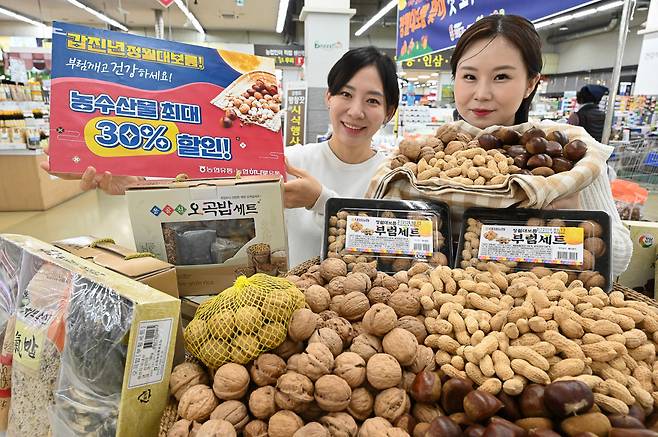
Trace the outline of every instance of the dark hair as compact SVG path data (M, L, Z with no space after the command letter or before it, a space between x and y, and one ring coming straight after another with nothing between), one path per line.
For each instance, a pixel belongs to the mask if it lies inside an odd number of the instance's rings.
M591 103L598 104L601 100L603 96L609 92L609 88L599 85L590 84L582 87L576 94L577 100L579 104Z
M577 103L581 104L588 103L599 103L600 99L597 100L587 89L583 87L578 91L576 95L577 99Z
M469 45L476 40L489 39L493 40L496 36L500 35L504 37L519 49L527 69L528 79L541 73L543 63L541 53L541 40L532 23L523 17L514 15L491 15L477 21L460 37L450 60L453 78L455 77L458 64ZM531 102L537 90L538 83L531 94L523 100L515 115L515 124L527 122Z
M388 116L394 113L398 106L399 100L399 89L396 68L396 66L393 60L374 46L369 46L350 50L343 55L332 67L327 77L328 89L330 95L337 95L340 91L358 71L365 67L372 65L376 67L383 85L386 104L386 112Z

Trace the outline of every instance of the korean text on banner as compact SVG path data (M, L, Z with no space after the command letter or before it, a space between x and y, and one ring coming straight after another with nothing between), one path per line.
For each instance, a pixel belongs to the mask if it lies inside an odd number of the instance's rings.
M453 47L465 30L478 20L486 16L496 14L508 14L520 15L532 21L551 16L561 12L591 3L591 0L566 0L542 2L510 0L398 0L397 39L397 60L401 61Z
M281 99L271 59L231 51L219 50L56 22L53 26L53 69L51 113L50 159L52 171L81 173L89 166L116 174L167 177L185 173L191 178L233 176L239 171L244 175L284 174Z

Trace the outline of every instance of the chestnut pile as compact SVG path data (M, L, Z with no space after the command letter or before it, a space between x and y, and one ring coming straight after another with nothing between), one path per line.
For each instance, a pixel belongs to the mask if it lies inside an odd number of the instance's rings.
M557 381L547 385L529 384L519 396L511 396L503 392L496 396L485 391L474 389L471 380L450 377L443 384L437 373L425 370L417 375L411 388L411 396L419 402L439 404L444 415L435 416L432 421L415 424L412 432L414 437L556 437L563 435L573 437L658 437L658 418L654 415L646 417L645 412L639 405L632 405L628 414L617 414L607 415L600 411L594 402L594 393L584 382L573 380Z
M547 176L571 170L576 162L585 156L587 146L583 141L576 139L570 141L567 135L561 131L554 131L547 133L543 130L538 128L531 128L521 135L512 129L502 127L490 134L484 134L477 138L481 148L487 150L504 148L506 154L514 159L514 165L520 169L519 173L541 176Z

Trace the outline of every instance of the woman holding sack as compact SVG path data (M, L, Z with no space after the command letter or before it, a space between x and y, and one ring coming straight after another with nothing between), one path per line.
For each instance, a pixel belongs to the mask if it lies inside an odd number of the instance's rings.
M454 82L455 105L462 120L477 128L484 129L493 126L512 126L527 122L530 106L539 82L542 63L540 38L531 22L522 17L509 15L493 15L477 21L459 39L451 59L451 65ZM625 271L632 253L632 245L629 232L621 222L613 199L606 170L602 168L599 175L591 184L575 194L552 202L549 207L555 209L603 210L610 215L612 227L613 261L612 266L613 278Z

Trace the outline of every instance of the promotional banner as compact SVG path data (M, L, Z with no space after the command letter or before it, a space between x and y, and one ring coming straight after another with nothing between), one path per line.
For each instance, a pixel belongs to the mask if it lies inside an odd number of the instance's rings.
M234 176L238 170L244 175L284 174L281 101L272 60L242 53L213 49L56 22L53 26L53 59L50 134L50 165L53 172L82 173L88 166L115 174L164 177L173 177L184 172L190 177Z
M461 35L476 21L486 16L495 14L520 15L532 21L538 20L566 10L592 3L592 0L529 1L509 0L398 0L398 9L397 60L401 61L423 55L453 47Z
M306 113L307 87L305 82L292 82L288 84L286 92L286 121L285 146L291 146L297 144L305 144L306 124Z

